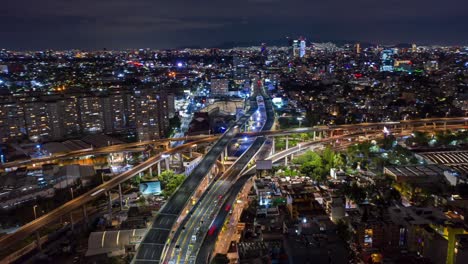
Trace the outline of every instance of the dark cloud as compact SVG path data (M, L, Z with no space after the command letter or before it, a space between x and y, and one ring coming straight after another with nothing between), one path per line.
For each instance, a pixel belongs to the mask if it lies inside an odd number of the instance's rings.
M366 0L239 0L235 1L211 0L184 1L180 0L164 1L150 0L16 0L3 2L0 11L0 48L24 49L63 48L77 48L96 49L104 47L119 49L144 47L165 48L192 45L210 46L229 41L258 41L280 39L287 35L291 36L304 35L310 40L356 40L386 43L407 42L449 44L467 44L468 36L464 33L468 25L468 1L458 0L388 0L384 1Z

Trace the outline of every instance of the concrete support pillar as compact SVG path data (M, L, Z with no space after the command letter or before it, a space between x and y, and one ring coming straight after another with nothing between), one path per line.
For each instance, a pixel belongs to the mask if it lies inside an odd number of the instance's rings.
M151 178L153 175L153 171L152 167L149 167L149 174ZM119 183L119 187L120 189L120 185Z
M286 137L286 142L285 147L287 151L289 148L289 139L290 138Z
M165 159L166 170L170 170L170 166L168 165L170 165L169 161L170 163L170 159L168 158ZM170 157L172 157L171 155Z
M272 137L272 142L271 155L274 155L275 153L275 139L276 138Z
M183 157L182 153L179 153L179 157L180 167L183 171L184 168Z
M291 154L290 160L292 161L294 158L294 154Z
M123 198L121 184L118 185L119 195L120 209L123 210ZM150 168L151 170L151 167Z
M189 156L191 159L193 155L192 152L192 148L190 148L189 151Z
M285 164L283 165L287 166L288 164L288 156L285 156Z
M227 157L228 157L228 149L226 146L224 149L224 156Z
M317 140L316 139L316 131L313 131L313 141Z
M330 137L333 137L334 133L334 130L330 130Z
M82 208L83 212L83 217L85 224L86 227L88 224L88 218L86 204L84 204Z
M110 220L112 217L112 200L111 193L109 190L107 193L109 201L108 202L109 218Z
M143 172L139 172L138 175L141 179L143 176Z
M74 211L70 212L69 219L70 217L70 222L71 230L74 231L74 224L73 213L72 215L73 212Z
M157 173L158 177L161 173L161 167L160 160L157 164L157 171L158 175Z
M36 238L36 242L37 248L40 250L38 251L42 251L42 246L40 240L40 236L39 231L36 231L35 234Z

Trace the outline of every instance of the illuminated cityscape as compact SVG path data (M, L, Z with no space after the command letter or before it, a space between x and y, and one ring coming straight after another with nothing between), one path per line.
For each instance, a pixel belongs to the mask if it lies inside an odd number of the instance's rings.
M156 4L123 0L112 3L60 3L50 0L40 9L34 1L24 0L28 7L15 3L4 4L9 14L0 15L2 39L0 53L0 263L133 263L138 264L249 263L338 263L413 263L468 264L468 41L454 29L466 28L457 19L467 21L457 8L443 7L441 14L420 15L420 5L404 4L413 17L421 20L404 28L397 26L409 20L399 5L376 4L369 9L342 2L336 15L328 10L336 4L283 3L275 0L253 0L240 3L178 3ZM402 21L390 27L383 22L389 13ZM302 10L315 10L316 18ZM132 15L131 7L140 12L137 17ZM168 18L159 8L174 14ZM435 7L434 0L428 0L427 6ZM349 36L349 28L360 29Z

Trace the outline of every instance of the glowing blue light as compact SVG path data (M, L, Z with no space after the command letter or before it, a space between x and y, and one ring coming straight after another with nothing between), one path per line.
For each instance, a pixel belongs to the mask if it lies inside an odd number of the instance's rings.
M177 64L177 68L178 66L179 68L183 66L184 65L180 62L178 62Z

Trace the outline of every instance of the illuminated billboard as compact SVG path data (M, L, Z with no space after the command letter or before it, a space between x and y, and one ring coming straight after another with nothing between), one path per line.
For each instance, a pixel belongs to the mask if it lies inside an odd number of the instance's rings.
M150 194L157 195L161 194L161 186L160 181L150 181L146 182L141 182L139 186L139 188L140 192L144 195L148 195Z

